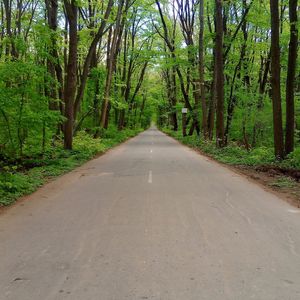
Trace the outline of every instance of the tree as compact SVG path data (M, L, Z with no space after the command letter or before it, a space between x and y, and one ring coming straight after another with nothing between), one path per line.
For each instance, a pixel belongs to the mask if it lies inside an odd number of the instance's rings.
M57 0L45 0L46 9L47 15L47 20L50 31L50 39L49 52L49 56L47 60L47 65L48 71L54 81L57 80L59 84L58 92L57 90L57 86L55 85L50 86L50 90L45 92L48 92L50 97L52 98L49 104L49 108L55 110L59 109L57 103L56 99L59 98L62 102L63 94L63 72L60 64L60 60L58 50L57 39L58 17L58 4ZM61 113L63 113L62 107L60 104Z
M166 21L160 2L156 1L157 6L159 14L163 29L162 33L154 23L154 26L157 32L164 42L170 52L170 55L174 65L180 84L180 88L182 93L185 106L191 112L191 116L193 123L191 129L192 131L195 127L198 136L200 132L199 120L198 115L194 113L194 109L190 102L189 96L190 82L191 84L190 73L190 67L188 64L187 75L186 85L184 79L183 74L180 69L177 59L175 51L176 50L175 45L175 41L176 23L175 21L177 16L173 16L174 20L173 25L171 32L168 28ZM188 46L192 45L191 37L191 33L189 29L185 29L186 35L185 40ZM188 51L188 60L190 64L192 59L190 51ZM182 27L185 27L185 19L182 14ZM190 19L189 24L194 23Z
M215 0L216 27L215 48L215 82L216 80L215 86L216 90L215 94L216 98L216 142L218 147L224 146L224 77L223 46L223 11L222 13L223 7L222 0Z
M167 126L176 132L182 125L182 108L187 107L186 123L186 134L192 135L197 134L197 140L209 138L219 147L235 144L250 151L258 147L275 148L275 156L281 159L299 147L299 135L300 121L297 100L300 84L299 77L297 0L288 0L267 1L250 0L234 1L212 0L187 0L155 1L155 7L152 2L129 0L107 0L103 2L88 0L77 1L67 0L3 0L0 4L0 124L0 155L26 156L31 148L37 153L35 143L42 144L43 154L48 147L54 147L62 141L66 149L72 149L73 139L82 130L94 137L104 136L112 128L121 130L149 124L156 108L160 126ZM285 92L280 86L280 77L285 79ZM282 105L286 108L284 118L281 109ZM26 77L36 81L27 84ZM32 126L30 119L36 120L36 126ZM37 98L41 98L41 105L37 105ZM294 159L297 151L288 157Z
M200 0L199 3L199 23L200 27L199 34L199 77L200 93L202 109L202 129L204 137L205 138L206 138L208 133L207 130L207 108L205 94L205 90L204 69L204 0Z
M114 27L110 32L110 37L108 41L107 62L107 74L103 100L101 112L100 128L107 128L108 124L108 120L109 106L110 96L113 74L115 72L117 55L121 44L121 40L124 28L125 20L127 11L130 3L129 0L122 0L119 4L117 14L116 23Z
M65 115L66 119L64 127L64 145L65 149L72 150L73 137L74 107L73 107L75 99L76 90L77 82L77 46L78 42L77 31L77 16L78 12L77 1L73 0L64 0L65 11L66 13L66 17L69 27L69 49L67 65L66 73L66 77L64 91Z
M114 0L109 0L107 4L106 10L104 14L104 18L102 19L97 32L93 37L93 39L91 43L83 65L83 69L81 75L76 98L74 105L74 110L75 118L79 110L81 102L82 101L88 77L92 63L96 64L95 59L96 61L96 52L98 43L99 43L106 31L106 27L107 21L111 13L113 6ZM95 27L95 16L91 14L90 18L91 28ZM91 2L89 6L91 8ZM94 58L94 63L93 61Z
M279 39L280 34L279 29L280 29L279 8L278 0L270 0L271 26L271 80L273 111L273 118L274 144L275 156L279 159L284 159L284 144L282 122L281 92L280 81L281 68L280 53L280 48Z
M286 155L290 153L294 150L294 142L295 120L295 107L294 100L295 78L297 62L298 41L297 16L297 0L289 0L289 9L290 31L290 37L288 59L288 66L286 84L286 129L285 150Z

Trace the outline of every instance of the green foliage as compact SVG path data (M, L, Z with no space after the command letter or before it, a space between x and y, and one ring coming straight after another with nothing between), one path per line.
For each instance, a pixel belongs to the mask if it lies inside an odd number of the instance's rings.
M49 147L43 156L37 156L21 160L20 164L0 165L0 206L8 205L15 201L18 197L31 193L44 183L51 178L65 173L71 170L100 153L103 153L114 146L133 136L142 131L140 128L135 130L129 129L118 131L113 125L105 132L105 136L100 139L95 139L84 132L79 132L74 139L74 149L71 151L64 150L61 144L53 148Z
M191 136L183 137L181 132L175 132L164 127L163 131L177 139L183 143L198 150L223 163L234 165L251 166L256 167L261 165L266 166L283 168L284 169L300 169L300 147L296 148L286 159L280 162L274 159L273 150L273 146L265 147L267 146L262 146L254 148L249 151L231 142L228 147L220 148L215 148L215 141L204 141L195 136ZM270 183L270 186L282 189L290 189L296 186L295 180L287 176L281 176Z
M244 148L237 145L233 143L231 143L226 147L220 149L220 148L215 147L215 141L206 141L195 136L191 136L183 137L181 132L175 132L169 129L163 129L166 133L172 136L187 145L200 150L219 161L227 164L238 165L256 166L261 165L277 165L288 168L300 168L300 148L297 148L294 152L289 155L287 159L281 162L276 161L273 154L273 148L264 146L254 148L248 151Z
M204 72L205 98L207 107L213 106L213 91L215 32L214 24L215 2L208 0L204 7L204 43L199 42L200 18L198 2L190 2L190 10L180 12L180 2L160 1L168 37L172 46L166 44L161 17L154 1L135 1L120 14L125 21L121 38L116 53L112 53L112 43L109 39L116 36L118 20L118 12L123 2L118 1L114 3L102 36L91 59L91 66L74 124L75 134L73 151L63 151L63 140L64 105L62 98L66 75L69 43L63 2L58 7L57 29L49 29L47 6L44 2L37 1L35 5L11 5L11 22L3 22L0 40L0 169L0 197L3 205L20 195L32 191L49 177L56 176L75 167L84 161L137 133L140 127L147 128L155 118L160 127L171 127L175 113L179 127L182 121L181 109L186 106L187 98L190 106L196 108L187 114L188 120L196 110L201 124L202 115L201 106L197 107L197 83L200 77L199 44L204 46ZM180 133L168 132L183 142L205 152L224 163L250 165L279 163L273 160L273 121L268 60L270 48L270 9L268 1L254 0L243 25L241 21L245 8L251 1L224 1L224 49L230 46L224 65L225 85L224 122L228 127L228 147L216 149L215 144L194 136L182 138ZM75 95L81 95L78 84L83 83L84 68L89 49L103 19L107 2L78 0L78 24L77 71L78 79ZM287 72L289 33L288 2L284 0L281 10L281 48L283 116L285 115L285 83ZM300 132L299 63L296 72L295 120L296 128L295 132L296 148L280 165L290 168L300 168L300 152L299 148ZM108 130L100 127L104 97L109 100ZM183 22L187 11L196 15L187 17L188 23L194 21L188 38ZM108 81L110 61L114 67L110 86L106 85ZM4 9L0 11L1 20L6 20L7 16ZM265 70L267 75L261 91ZM152 26L146 26L150 19ZM102 139L92 139L94 135ZM11 23L10 31L6 27ZM117 130L118 126L124 130Z
M287 159L282 162L282 165L288 167L294 168L296 169L300 169L300 146L293 151L293 152L288 155Z
M8 170L0 172L0 206L8 205L20 196L28 194L32 192L43 183L42 176L37 172L32 172L30 177L28 174L18 172L11 170Z
M292 188L296 185L295 181L291 178L287 177L280 177L270 184L271 186L279 188Z
M52 111L48 109L49 99L38 91L45 85L44 81L48 75L44 67L28 62L12 62L0 63L0 127L1 129L0 133L1 155L14 157L23 156L25 147L28 151L28 149L32 148L38 144L42 148L43 140L45 143L53 131L53 125L59 123L62 119L60 115L57 111ZM47 78L49 84L53 84L49 78ZM44 131L50 134L45 136Z

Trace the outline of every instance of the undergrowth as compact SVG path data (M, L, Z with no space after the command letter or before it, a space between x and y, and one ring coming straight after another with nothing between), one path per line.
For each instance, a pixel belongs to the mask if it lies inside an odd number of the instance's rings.
M286 177L280 177L271 183L269 184L273 187L280 188L292 188L294 187L296 183L295 182L292 178Z
M254 148L248 151L244 148L232 143L227 146L222 148L217 148L214 141L206 141L196 136L189 136L183 137L181 132L175 132L169 129L163 129L164 132L171 136L172 136L184 144L200 150L217 160L224 163L234 165L256 166L263 165L274 165L279 166L285 168L300 169L300 148L296 148L294 152L289 155L286 159L280 162L274 159L274 152L273 148L264 147L260 147Z
M79 132L74 139L73 150L71 151L64 150L62 144L58 141L54 148L49 145L43 154L32 151L27 153L24 157L14 161L8 161L6 160L0 161L0 206L5 206L11 204L18 198L24 195L34 192L38 187L42 185L50 179L63 174L82 164L96 155L103 153L114 146L137 134L143 130L139 129L134 130L126 129L119 131L113 127L107 130L100 139L95 139L84 132Z

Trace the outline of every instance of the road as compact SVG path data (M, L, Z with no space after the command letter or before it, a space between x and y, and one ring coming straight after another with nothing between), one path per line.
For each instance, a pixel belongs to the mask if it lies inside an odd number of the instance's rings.
M152 127L145 132L66 175L59 178L4 212L0 216L0 299L23 300L51 300L55 299L72 300L121 300L125 299L200 300L252 299L259 300L300 300L300 211L254 183L182 145Z

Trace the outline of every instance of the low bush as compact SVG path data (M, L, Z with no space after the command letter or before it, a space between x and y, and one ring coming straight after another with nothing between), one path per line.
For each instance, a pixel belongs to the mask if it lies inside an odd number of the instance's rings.
M164 132L180 141L182 143L202 151L212 157L219 161L227 164L238 165L256 166L261 165L274 165L286 168L300 169L300 148L296 148L294 152L289 155L286 159L280 162L274 159L274 152L273 148L264 146L254 148L248 151L244 148L232 143L225 147L221 148L217 148L214 141L206 141L196 136L189 136L183 137L181 132L175 132L169 129L163 129Z
M139 129L132 130L128 129L120 131L113 127L107 130L105 135L98 139L93 138L85 132L79 132L74 139L73 150L69 151L64 150L62 145L59 144L51 148L49 145L43 156L39 153L32 157L25 157L21 160L13 162L7 161L0 162L0 206L5 206L10 204L20 197L31 193L48 180L65 173L71 170L100 153L103 153L114 146L137 134L143 130Z

